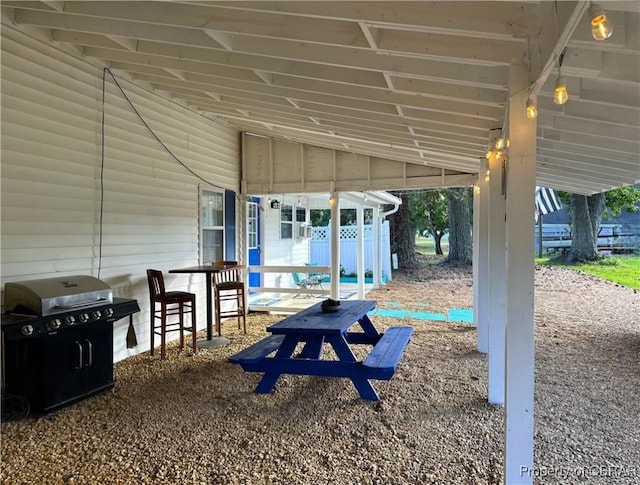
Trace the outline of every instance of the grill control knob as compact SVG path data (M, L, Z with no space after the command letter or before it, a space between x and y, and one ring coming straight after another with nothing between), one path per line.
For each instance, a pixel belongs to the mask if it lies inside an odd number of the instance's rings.
M73 316L67 316L66 318L65 316L64 322L68 325L73 325L75 322L75 317Z
M112 308L108 308L104 310L104 315L108 317L111 317L113 314L114 313Z
M78 317L81 323L82 322L87 322L89 319L89 315L85 313L81 314Z
M53 319L55 320L51 320L48 324L49 329L53 330L58 329L61 325L61 321L58 319Z
M97 310L97 311L92 312L91 317L96 320L100 319L101 315L102 315L101 311Z
M26 325L22 327L22 333L26 336L33 334L33 332L34 330L32 325Z

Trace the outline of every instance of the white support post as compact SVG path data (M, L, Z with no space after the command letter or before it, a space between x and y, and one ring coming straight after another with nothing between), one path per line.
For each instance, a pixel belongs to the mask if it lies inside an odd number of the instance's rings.
M242 264L248 265L249 259L248 255L247 232L248 232L247 221L248 204L247 203L247 182L243 175L247 173L246 144L246 135L243 131L241 135L241 172L242 176L240 184L240 197L241 203L237 204L239 217L236 226L237 230L236 235L238 248L236 252L238 261ZM248 281L248 273L246 267L242 272L244 281ZM247 295L245 294L245 302L247 300ZM245 284L245 293L247 289Z
M236 205L236 229L237 227L236 236L237 246L236 253L236 257L239 262L245 266L245 268L241 270L241 273L243 280L248 282L248 271L247 267L249 263L248 252L247 229L247 221L248 205L246 196L242 196L242 197L235 199L240 201ZM244 285L245 301L248 302L248 285Z
M331 219L331 279L330 290L331 298L335 300L339 300L340 288L340 206L339 193L332 191L330 197Z
M365 296L365 276L364 233L364 211L363 206L359 204L356 210L357 236L357 294L359 300L363 300Z
M474 298L474 321L477 328L477 350L482 353L487 353L489 349L489 196L489 179L487 175L488 163L484 158L480 164L480 171L477 186L477 225L473 232L477 235L477 241L474 239L474 244L477 248L476 255L473 263L474 271ZM474 224L476 223L476 219L474 215Z
M504 175L503 170L503 158L491 155L488 163L489 171L489 213L488 274L488 348L488 399L489 403L503 406L505 402L505 353L506 309L506 228L505 224L506 202L503 192Z
M378 206L373 208L372 229L372 246L373 252L372 256L373 266L373 288L377 290L380 286L382 276L381 271L381 224L379 214L380 211Z
M507 300L506 352L505 455L504 482L510 484L533 484L534 419L534 237L533 230L534 198L536 178L536 122L527 118L525 109L528 92L528 70L522 61L513 61L510 67L509 78L509 128L510 146L507 170Z
M473 210L472 233L472 260L473 302L473 325L478 329L478 302L479 298L478 291L479 287L478 282L478 275L479 243L479 185L476 183L473 188ZM479 336L480 330L478 330L477 337L479 342ZM480 344L478 343L478 349L480 348Z

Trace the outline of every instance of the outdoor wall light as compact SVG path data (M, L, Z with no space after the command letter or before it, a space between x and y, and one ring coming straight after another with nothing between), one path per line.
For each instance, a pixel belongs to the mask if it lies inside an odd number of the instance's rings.
M272 199L270 205L272 209L280 209L281 205L280 201L279 201L275 199L273 201Z
M554 95L553 99L555 104L562 105L566 103L568 99L568 95L565 78L563 76L559 76L556 80L556 87L555 85Z
M527 118L532 119L536 119L537 115L537 108L530 98L527 99L526 108L526 114Z
M602 41L608 39L612 34L612 26L605 12L599 4L592 3L589 9L589 14L591 25L591 29L592 35L595 40Z

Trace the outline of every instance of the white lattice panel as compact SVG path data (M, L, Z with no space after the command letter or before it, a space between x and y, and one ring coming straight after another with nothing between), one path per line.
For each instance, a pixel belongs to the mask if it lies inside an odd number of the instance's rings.
M340 233L340 264L346 273L352 273L357 271L357 226L342 226ZM322 265L330 265L331 259L330 227L313 227L312 238L310 242L310 263ZM381 244L383 274L389 278L391 274L390 255L389 228L388 220L382 225ZM365 270L373 270L373 243L372 239L373 225L364 225Z

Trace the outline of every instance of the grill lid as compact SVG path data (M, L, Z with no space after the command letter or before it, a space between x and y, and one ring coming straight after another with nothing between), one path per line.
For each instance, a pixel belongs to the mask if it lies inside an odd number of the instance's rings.
M6 283L5 288L5 308L7 312L24 311L40 316L46 316L61 313L80 308L88 308L99 305L109 304L113 303L113 291L110 286L94 276L81 275L68 276Z

